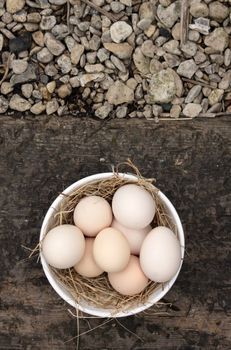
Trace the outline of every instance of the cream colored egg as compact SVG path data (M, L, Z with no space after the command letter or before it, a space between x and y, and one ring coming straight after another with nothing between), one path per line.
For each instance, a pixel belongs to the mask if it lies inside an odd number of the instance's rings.
M117 221L126 227L136 229L140 229L144 228L149 225L152 221L154 217L156 208L155 203L150 193L142 187L135 184L129 184L121 187L116 191L113 197L112 203L112 207L113 213Z
M115 219L112 222L111 227L112 227L119 230L119 231L123 233L126 238L127 239L130 246L131 254L138 255L139 255L141 246L143 241L147 235L152 229L152 228L149 224L148 226L144 228L139 230L135 229L131 229L126 227L122 225Z
M112 211L110 205L104 198L97 196L89 196L81 199L77 205L74 211L74 222L77 227L79 227L86 236L93 237L97 235L103 228L109 227L112 221Z
M122 233L117 230L113 228L106 228L99 233L96 237L94 242L93 251L93 255L96 262L99 267L103 270L107 272L116 272L120 271L124 269L128 263L130 256L130 248L128 242Z
M74 267L75 270L81 275L87 277L96 277L103 273L103 271L96 263L93 256L93 249L94 239L92 238L86 238L85 243L85 249L84 254L82 258Z
M129 262L125 269L119 272L112 273L108 273L108 275L109 281L113 288L121 294L131 296L141 292L148 284L148 279L144 274L140 267L139 258L131 254Z
M143 242L140 253L140 261L141 267L146 276L153 281L158 282L165 282L171 279L175 275L179 268L181 263L181 252L180 243L175 234L167 227L160 226L153 229L147 236Z
M60 269L64 269L69 268L73 266L80 261L84 253L85 245L85 241L84 236L80 229L73 225L61 225L54 228L49 231L42 242L42 253L47 263L56 268Z

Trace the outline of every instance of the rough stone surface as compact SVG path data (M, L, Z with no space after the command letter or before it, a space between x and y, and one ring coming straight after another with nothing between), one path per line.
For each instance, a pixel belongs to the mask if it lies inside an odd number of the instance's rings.
M131 57L133 51L133 47L127 43L118 43L120 44L114 43L103 43L105 49L106 49L121 59L126 59Z
M49 50L54 56L58 56L62 54L65 49L65 46L50 33L46 33L44 39L45 37L45 44Z
M134 98L134 93L132 89L127 86L122 82L118 80L110 86L106 94L106 98L109 103L113 105L118 105L124 103L129 103L133 102Z
M182 76L187 78L191 79L197 70L198 68L193 59L191 59L186 61L185 61L180 64L177 70L177 73Z
M176 91L176 86L174 77L171 70L167 69L168 70L163 70L153 75L150 81L149 92L151 96L153 103L166 103L171 102L174 97L175 97Z
M5 97L1 96L0 97L0 114L3 114L7 111L8 107L9 104L7 99Z
M9 13L13 14L23 9L23 8L25 4L25 0L6 0L6 8Z
M209 4L209 13L210 17L218 22L221 22L225 20L225 18L227 18L230 12L228 7L223 4L222 3L218 1L214 1Z
M157 11L157 15L163 24L168 28L172 28L175 23L179 17L180 13L180 3L178 0L167 7L163 7L162 5L158 5Z
M216 89L212 90L208 97L209 103L212 106L221 101L221 99L224 93L224 90L220 89Z
M15 96L14 94L10 100L9 105L9 107L13 110L21 112L24 112L30 109L31 107L31 105L29 101L23 98L17 94L15 94Z
M205 37L205 44L210 47L216 51L218 51L223 52L226 47L227 49L229 41L229 37L228 35L223 28L216 28L212 33Z
M188 103L184 109L183 108L183 113L185 116L193 118L198 116L202 110L202 108L200 104L193 103L189 103L189 105Z
M28 66L28 62L25 60L13 60L12 63L12 69L15 74L19 74L23 73L27 70Z
M143 55L141 48L137 47L133 55L133 60L136 67L140 73L144 75L150 73L150 58L147 57Z
M112 40L116 43L120 43L126 40L132 32L132 28L130 25L123 21L118 21L114 23L113 23L110 28L110 32Z

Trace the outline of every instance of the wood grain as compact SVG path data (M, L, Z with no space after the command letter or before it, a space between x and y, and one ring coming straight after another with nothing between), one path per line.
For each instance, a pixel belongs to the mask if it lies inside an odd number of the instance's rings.
M142 341L123 329L115 320L81 337L80 350L118 350L123 349L146 350L150 349L167 350L213 349L226 350L231 348L231 272L230 261L231 253L230 226L231 202L230 157L231 143L230 118L222 118L203 121L199 120L156 124L152 121L136 120L115 120L103 121L65 117L60 119L43 117L19 120L3 116L0 120L0 248L1 275L0 294L1 298L0 325L0 350L34 349L53 350L76 349L76 340L64 343L76 335L76 321L67 311L69 307L56 294L50 286L44 275L40 265L36 260L23 261L27 255L20 245L33 247L38 239L40 226L44 215L52 200L67 186L81 177L99 172L110 171L112 164L116 164L130 157L145 176L156 178L158 187L167 194L176 207L182 220L185 231L187 252L181 273L175 285L164 300L173 306L164 306L157 310L153 309L147 314L121 319L122 324L143 339ZM80 320L80 332L89 330L87 320ZM89 320L92 328L100 324L104 321L97 319ZM153 315L157 311L168 312L161 315Z

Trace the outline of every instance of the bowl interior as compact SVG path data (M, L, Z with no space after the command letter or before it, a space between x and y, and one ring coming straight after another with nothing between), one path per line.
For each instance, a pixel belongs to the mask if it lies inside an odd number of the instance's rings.
M160 191L158 193L160 199L164 205L167 213L175 226L177 230L178 236L180 242L182 259L181 264L179 269L173 278L162 286L157 287L146 303L132 308L122 312L115 312L115 310L105 309L101 309L83 302L81 304L77 304L68 290L65 289L54 276L49 266L46 262L41 252L40 255L43 269L46 276L52 286L62 299L63 299L72 306L84 312L95 316L104 317L122 317L132 315L142 311L153 305L153 304L157 302L167 293L174 283L180 271L183 262L185 241L184 240L184 234L182 225L178 215L174 207L167 197ZM40 233L40 242L45 235L54 225L54 215L58 212L61 203L65 197L63 194L67 195L71 193L77 188L90 182L112 177L114 173L100 173L102 174L91 175L76 182L70 186L57 197L48 210L43 222ZM137 177L134 175L119 173L120 176L127 180L137 181Z

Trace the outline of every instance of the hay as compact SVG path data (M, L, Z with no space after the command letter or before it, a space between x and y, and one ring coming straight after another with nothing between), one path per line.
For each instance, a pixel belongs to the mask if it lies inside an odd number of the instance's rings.
M124 296L120 294L112 288L108 280L106 273L94 278L87 278L80 275L73 268L62 270L51 267L53 273L57 279L69 292L77 303L86 303L98 308L114 310L115 313L127 310L138 305L143 304L147 301L149 297L160 284L150 281L147 287L140 293L133 296ZM160 200L158 196L158 189L152 183L154 179L149 179L143 178L136 167L129 161L125 164L132 168L138 178L137 181L128 180L120 177L118 172L120 165L113 172L114 175L110 178L91 182L78 188L69 195L63 194L64 198L61 204L59 212L56 213L53 227L63 224L74 224L73 219L73 212L77 204L84 196L95 195L103 197L110 203L115 192L118 188L124 185L133 183L146 189L152 196L156 204L156 215L151 225L153 228L159 225L169 227L177 235L176 227L172 223L166 212L165 208Z

